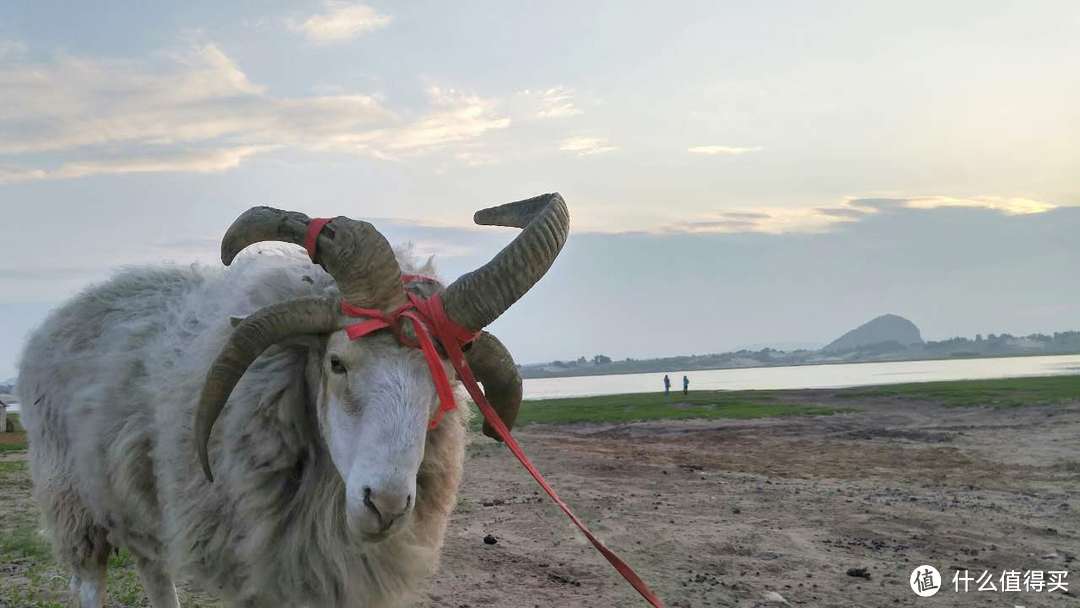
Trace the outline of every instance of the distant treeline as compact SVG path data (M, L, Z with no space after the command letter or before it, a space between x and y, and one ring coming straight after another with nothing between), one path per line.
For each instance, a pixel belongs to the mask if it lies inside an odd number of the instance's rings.
M974 339L960 337L905 346L895 342L883 342L841 352L826 353L820 350L781 351L770 348L700 355L690 355L651 359L638 359L628 358L616 361L602 354L570 360L520 366L524 378L537 378L698 370L774 366L954 358L969 358L1034 355L1080 354L1080 331L1067 331L1051 334L1034 334L1019 337L1008 334L977 335Z

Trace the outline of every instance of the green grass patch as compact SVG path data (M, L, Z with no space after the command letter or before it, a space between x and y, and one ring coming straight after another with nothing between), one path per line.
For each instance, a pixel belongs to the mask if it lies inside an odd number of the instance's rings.
M29 448L24 434L9 433L4 436L0 437L0 453L17 452L25 451Z
M528 400L523 404L516 424L621 423L639 421L718 418L743 419L796 415L829 415L844 411L839 408L786 402L782 399L782 393L775 391L692 391L687 395L680 394L643 393L571 398ZM478 415L474 420L479 429L480 419Z
M1035 405L1049 405L1071 402L1080 400L1080 375L1064 376L916 383L847 389L837 393L837 397L847 399L872 398L897 398L935 402L945 406L972 406L1017 407Z
M26 461L18 460L13 461L0 461L0 483L10 483L14 481L20 481L24 480L28 481L28 467Z
M65 608L71 605L68 584L70 574L65 567L55 562L48 539L40 533L39 517L30 500L30 475L26 461L0 461L0 487L4 491L0 503L0 607L37 608ZM108 564L108 607L136 608L148 605L132 557L128 551L122 549L110 556ZM187 608L221 608L221 603L180 588L181 605Z
M15 559L28 559L34 561L46 561L51 559L51 551L48 541L32 526L24 526L5 533L0 538L0 560L6 562Z

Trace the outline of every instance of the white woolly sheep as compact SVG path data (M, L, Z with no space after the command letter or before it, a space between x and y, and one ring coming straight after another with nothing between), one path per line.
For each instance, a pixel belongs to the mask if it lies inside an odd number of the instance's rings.
M54 312L31 337L21 358L18 387L29 438L34 493L59 560L73 570L72 591L82 608L103 606L107 557L114 547L130 551L153 608L177 608L174 580L184 579L236 606L368 607L398 605L412 600L435 568L462 473L467 412L454 408L431 430L427 428L439 405L427 362L419 350L401 344L407 325L352 341L342 328L358 320L341 315L340 304L390 311L406 301L406 290L426 297L439 292L449 318L474 332L491 323L543 276L565 242L569 218L561 196L550 194L477 212L476 223L525 229L489 263L448 286L406 276L392 249L371 225L339 216L318 230L318 267L290 252L244 255L229 269L159 267L127 270L85 291ZM482 332L465 355L503 421L511 426L521 399L521 379L509 354L492 335ZM311 220L301 214L260 207L242 214L224 236L221 257L227 266L245 246L268 239L304 245Z

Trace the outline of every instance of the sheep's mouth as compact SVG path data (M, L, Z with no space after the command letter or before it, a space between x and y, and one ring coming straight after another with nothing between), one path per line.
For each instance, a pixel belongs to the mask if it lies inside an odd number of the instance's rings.
M396 535L402 530L408 527L408 523L412 521L411 512L395 520L388 526L377 531L358 529L353 530L360 540L365 543L380 543Z
M383 541L394 535L396 533L397 527L395 526L382 532L374 533L362 532L360 535L362 540L367 543L378 543Z

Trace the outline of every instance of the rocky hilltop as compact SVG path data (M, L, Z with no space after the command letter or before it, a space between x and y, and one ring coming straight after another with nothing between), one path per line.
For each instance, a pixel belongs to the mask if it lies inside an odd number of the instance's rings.
M822 349L825 353L842 353L861 350L898 350L914 345L920 345L924 343L920 331L916 325L906 318L893 314L884 314L846 333Z

